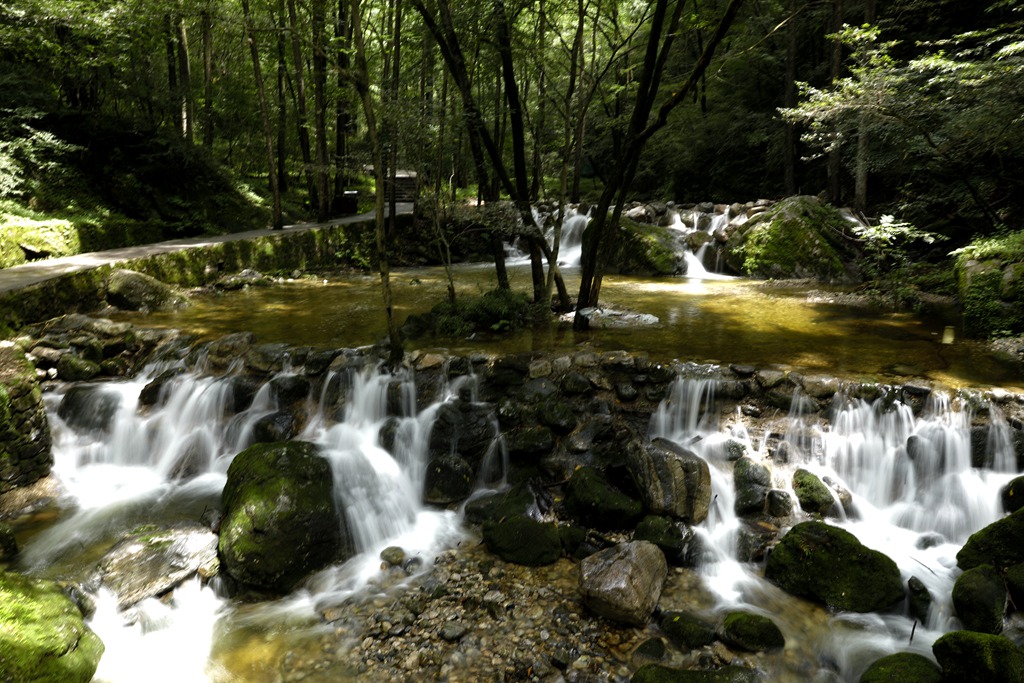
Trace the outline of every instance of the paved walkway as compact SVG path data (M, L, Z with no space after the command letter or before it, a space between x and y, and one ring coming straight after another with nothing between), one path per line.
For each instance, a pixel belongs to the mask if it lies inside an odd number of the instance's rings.
M158 243L94 252L59 258L42 260L0 270L0 293L19 289L67 274L83 271L102 266L139 258L228 242L301 232L326 227L360 222L374 219L371 212L337 219L324 223L304 223L285 226L284 230L263 229L222 235L180 239ZM413 207L412 203L399 203L398 214L410 213Z

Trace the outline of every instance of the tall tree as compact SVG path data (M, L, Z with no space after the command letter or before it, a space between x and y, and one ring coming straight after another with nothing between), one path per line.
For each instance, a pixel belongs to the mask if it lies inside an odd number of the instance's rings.
M328 158L328 147L326 117L327 113L327 49L326 26L326 0L311 0L310 10L310 18L312 29L312 54L314 105L315 151L315 172L317 200L317 221L326 221L330 216L330 201L331 195L329 191L330 169Z

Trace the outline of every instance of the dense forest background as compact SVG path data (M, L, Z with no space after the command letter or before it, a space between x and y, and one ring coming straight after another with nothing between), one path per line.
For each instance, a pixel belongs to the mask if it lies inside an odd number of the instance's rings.
M371 167L417 171L422 195L442 202L467 197L596 201L635 138L630 119L656 120L662 107L672 105L635 164L629 195L649 199L727 202L815 193L873 216L886 214L949 238L945 252L973 238L1019 228L1024 192L1024 40L1021 3L1013 0L818 0L658 0L490 0L478 3L420 0L5 0L0 3L0 225L52 230L81 250L309 218L326 219L345 210L345 190L372 188ZM725 30L712 55L707 48Z

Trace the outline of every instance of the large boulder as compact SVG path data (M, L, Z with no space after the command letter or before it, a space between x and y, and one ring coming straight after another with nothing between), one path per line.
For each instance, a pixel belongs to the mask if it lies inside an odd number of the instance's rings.
M642 496L647 509L653 514L670 516L698 525L707 517L711 498L711 482L709 466L704 460L692 452L666 439L656 438L642 448L632 449L627 460L627 466Z
M51 437L41 391L35 379L34 368L22 351L10 342L0 342L0 495L14 488L28 485L49 474L53 461L51 450Z
M781 201L766 211L752 218L731 234L726 245L725 263L734 273L763 278L812 278L829 282L847 282L857 279L844 263L852 260L852 255L839 238L846 230L846 221L838 211L812 196L794 196Z
M956 580L952 593L952 600L957 613L966 630L998 635L1003 630L1003 617L1006 607L1007 589L1003 579L991 565L983 565L966 571Z
M639 223L623 216L618 227L612 228L607 240L611 250L608 257L608 272L624 274L655 276L680 275L686 273L686 262L682 255L684 249L688 248L678 231L664 227Z
M92 679L104 650L102 642L85 624L80 609L54 582L32 578L14 573L0 573L0 680L21 683L88 683Z
M584 466L575 470L567 483L564 504L566 510L571 517L580 523L600 529L625 529L635 524L642 514L642 504L624 493L609 482L607 478L594 468Z
M108 279L106 299L112 305L123 310L138 311L148 311L163 310L183 305L186 301L173 287L145 274L123 269L113 270Z
M111 548L99 563L99 581L117 596L119 608L124 610L147 598L164 595L192 577L211 578L220 570L217 552L218 537L203 526L191 524L170 528L141 527L127 534Z
M539 521L525 515L518 515L487 522L482 527L483 539L489 551L508 562L528 566L539 566L551 564L562 556L562 539L558 528L554 522Z
M783 537L770 554L766 563L765 576L791 594L821 602L831 608L859 612L882 611L893 607L905 597L899 569L890 558L861 544L856 537L844 530L819 521L807 521L796 525Z
M942 670L945 681L954 681L958 683L991 683L995 681L1002 683L1024 683L1024 652L1011 641L1001 636L965 631L954 631L943 635L934 642L932 650Z
M995 334L1019 334L1024 331L1024 254L1021 249L1021 243L1014 232L1002 237L986 236L958 250L954 268L957 286L957 297L961 307L964 332L972 336L985 337Z
M991 524L972 534L968 540L957 554L957 565L964 570L987 564L999 568L1024 563L1024 507L1014 513Z
M344 521L335 505L332 471L329 462L320 456L315 445L306 441L254 445L236 455L229 468L223 494L223 512L218 549L222 566L227 573L243 584L272 591L288 592L304 577L338 559L349 546Z
M780 649L785 646L785 638L776 623L768 617L756 613L737 611L726 615L719 629L718 634L722 641L731 647L749 652L761 652Z
M930 659L920 654L909 652L902 652L883 657L872 663L860 677L859 683L943 683L942 670Z
M596 613L610 620L636 626L646 625L658 602L667 576L667 564L663 553L654 545L645 541L634 541L619 544L584 558L580 564L580 589L584 604Z

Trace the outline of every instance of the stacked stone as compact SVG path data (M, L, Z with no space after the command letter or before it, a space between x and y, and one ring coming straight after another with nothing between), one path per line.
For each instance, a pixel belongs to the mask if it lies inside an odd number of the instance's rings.
M0 342L0 495L14 488L28 485L48 475L53 464L51 437L40 390L35 377L35 369L21 349L9 342Z

